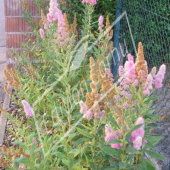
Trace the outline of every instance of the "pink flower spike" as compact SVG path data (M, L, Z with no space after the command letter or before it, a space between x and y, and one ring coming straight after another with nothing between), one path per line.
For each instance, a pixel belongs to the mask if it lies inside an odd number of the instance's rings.
M159 71L158 72L154 77L153 84L154 84L156 88L160 88L164 85L162 84L163 82L166 70L166 66L163 64L162 66L161 64Z
M144 89L143 94L148 95L150 94L150 90L154 89L153 88L152 83L153 85L153 78L151 74L150 73L147 77L147 79L144 85Z
M80 108L80 113L84 114L83 118L84 117L86 119L91 120L93 116L93 112L87 110L87 107L83 101L81 101L79 102Z
M26 117L29 118L34 116L34 112L30 105L27 101L23 100L22 99L22 103L24 107L24 112L26 113Z
M120 77L124 75L125 71L123 66L119 66L119 75Z
M134 148L138 150L140 150L142 145L142 137L138 136L140 137L137 137L133 142L133 148Z
M144 125L142 125L140 128L132 132L130 140L130 142L134 143L132 142L138 137L142 137L143 139L145 131L144 130ZM144 120L141 116L140 118L138 118L135 124L135 125L142 124L144 124Z
M112 129L111 128L111 127L106 125L105 128L105 132L106 136L105 137L105 141L107 142L113 139L116 139L116 135L114 134Z
M57 33L56 37L57 35L57 40L58 44L60 47L64 47L69 41L69 35L65 27L65 23L63 14L61 10L58 10L58 28Z
M84 102L82 101L79 102L80 108L80 113L85 114L87 112L87 108Z
M128 61L132 61L130 60L134 61L134 57L129 53L130 54L127 54Z
M44 31L41 27L40 30L39 30L41 38L44 39L45 35Z
M121 139L122 137L121 131L119 130L118 130L114 132L113 131L109 125L106 125L105 128L105 132L106 136L105 137L105 141L107 142L114 139ZM114 143L110 144L111 147L117 149L121 149L122 145L123 144L112 144Z
M91 120L93 117L93 112L87 111L86 113L85 111L84 118L85 118L89 120Z
M126 61L124 66L126 78L127 78L128 82L133 84L135 82L136 78L136 72L135 68L134 57L130 54L127 55L128 61Z
M103 26L104 17L102 16L100 16L98 20L98 26L99 26L98 28L101 32L102 30L102 29L104 25Z
M52 22L58 20L58 5L57 0L51 0L50 3L49 13L47 14L47 18L49 22Z

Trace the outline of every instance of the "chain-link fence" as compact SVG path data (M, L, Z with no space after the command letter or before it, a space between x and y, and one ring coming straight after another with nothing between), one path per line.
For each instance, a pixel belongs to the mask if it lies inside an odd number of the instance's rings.
M136 46L137 46L138 42L142 42L144 46L145 52L145 56L149 66L159 66L161 63L170 62L170 0L125 0L127 1L122 1L122 5L121 6L122 12L126 11L130 26L133 38ZM127 48L130 53L134 54L134 49L132 41L132 38L129 30L129 26L125 17L123 17L120 22L121 23L120 32L120 38L119 42L127 41L126 42Z
M130 53L135 56L135 50L134 45L135 43L136 48L138 46L138 42L142 42L144 47L144 51L145 57L148 63L149 68L155 66L159 67L163 63L165 63L167 67L167 71L163 89L155 91L153 95L159 96L158 100L154 103L153 108L155 109L155 113L159 113L160 117L164 117L166 118L156 123L158 129L153 131L153 135L160 135L164 138L157 144L157 151L165 157L165 161L159 161L160 169L163 170L170 170L170 79L170 73L169 75L170 69L170 0L126 0L122 0L121 8L121 12L126 11L127 15L127 19L126 17L123 17L120 21L119 41L119 45L123 45L124 52ZM127 22L128 17L129 23ZM133 40L134 40L134 44L133 44Z

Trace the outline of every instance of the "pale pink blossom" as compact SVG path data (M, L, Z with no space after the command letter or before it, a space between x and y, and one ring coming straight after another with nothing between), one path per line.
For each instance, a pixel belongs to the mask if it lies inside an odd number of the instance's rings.
M137 149L138 150L140 150L142 145L142 141L144 137L145 132L144 129L144 125L141 126L141 127L136 130L132 132L131 136L130 141L131 142L133 143L133 147ZM144 119L141 117L139 117L136 122L135 125L142 124L144 124Z
M133 82L133 86L136 86L134 87L138 86L139 82L137 79Z
M153 78L156 74L156 67L153 67L150 73L152 76Z
M114 99L118 101L121 101L123 99L119 96L121 95L114 95Z
M44 31L41 27L39 30L39 31L41 38L44 39L45 35Z
M97 0L82 0L82 3L88 3L92 5L96 5L97 4Z
M150 73L147 77L147 79L144 85L144 89L143 94L148 95L150 94L150 90L154 89L153 88L152 83L153 85L153 78L151 74Z
M123 91L122 90L121 95L125 96L129 94L128 93L127 91Z
M103 109L102 111L94 113L94 118L97 119L103 118L105 115L105 111Z
M122 135L120 131L119 130L114 132L113 131L110 126L106 125L105 128L105 132L106 136L105 137L105 141L107 142L114 139L121 139L122 137ZM117 149L121 149L122 145L120 144L112 144L114 143L110 144L111 147Z
M133 142L133 148L138 149L136 150L140 150L142 145L142 137L138 136L138 138L137 136Z
M103 24L104 19L103 16L100 16L98 20L98 27L99 25L98 30L101 30L101 32L104 25Z
M126 109L131 107L131 105L126 102L124 104L123 102L122 108Z
M49 29L50 25L49 21L47 20L42 24L44 24L44 28L45 30Z
M163 64L162 66L161 64L159 71L158 72L154 77L153 84L154 84L156 88L160 88L164 85L162 84L163 82L166 70L166 66Z
M26 113L26 117L29 118L34 116L34 112L32 108L28 102L24 100L22 100L22 103L24 107L24 112Z
M106 136L105 137L105 141L107 142L113 139L116 139L116 136L110 126L106 125L105 128L105 132Z
M131 100L132 98L132 94L128 93L130 94L128 94L124 97L126 97L126 99Z
M65 23L63 14L61 10L58 10L58 25L57 36L57 40L59 47L63 47L68 43L69 39L69 34L68 34L66 29L65 27Z
M137 137L139 136L143 138L144 136L145 131L144 130L144 125L141 126L141 127L136 130L132 132L130 140L132 143L136 138ZM144 124L144 120L141 116L140 118L138 118L135 124L136 125L140 124Z
M93 118L93 112L89 111L88 111L84 114L84 118L90 120Z
M119 66L119 71L118 69L119 73L119 76L122 77L125 73L124 67L123 66Z
M145 71L143 70L141 70L140 73L140 80L138 81L143 82L145 82L147 78L147 75Z
M81 101L79 102L80 108L80 113L82 113L84 118L90 120L91 120L93 116L93 112L87 110L87 107L83 101Z
M124 66L126 77L130 83L134 83L135 79L136 81L136 75L135 77L136 72L135 68L134 57L130 54L127 55L128 61L126 61Z
M47 14L47 18L49 22L52 22L58 20L58 5L57 0L51 0L50 3L49 13Z
M83 101L81 101L79 102L80 108L80 113L85 114L87 111L87 107Z

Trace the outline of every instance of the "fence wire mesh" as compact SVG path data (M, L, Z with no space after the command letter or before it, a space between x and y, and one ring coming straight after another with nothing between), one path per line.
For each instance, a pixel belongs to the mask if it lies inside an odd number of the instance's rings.
M170 170L170 79L170 33L170 0L128 0L122 1L121 10L122 12L126 11L130 26L132 35L130 33L129 26L126 18L124 17L120 20L119 43L122 44L126 49L126 53L130 53L135 55L135 50L133 44L132 37L133 37L135 45L137 48L138 42L142 42L144 46L145 57L147 61L149 68L155 66L159 67L163 63L165 63L167 67L167 71L165 80L163 88L155 91L153 95L158 96L158 100L153 104L152 108L154 108L156 113L157 113L161 116L159 117L166 116L166 118L156 123L158 129L153 131L153 134L162 136L163 138L157 145L157 151L165 157L165 161L158 161L161 170Z

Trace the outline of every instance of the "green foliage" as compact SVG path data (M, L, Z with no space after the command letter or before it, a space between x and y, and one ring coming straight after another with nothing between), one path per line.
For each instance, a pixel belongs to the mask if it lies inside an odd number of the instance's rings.
M106 16L108 15L111 22L113 22L115 17L116 7L116 0L98 0L97 5L95 5L95 10L93 14L93 21L95 29L98 28L98 22L96 22L101 14L102 15L103 15L106 20ZM82 10L84 7L84 5L81 0L71 0L71 3L70 0L60 0L59 3L61 3L61 8L64 12L68 14L70 22L71 20L72 22L74 15L75 12L78 19L78 22L79 26L83 26L82 19L84 16L84 12L83 14Z

